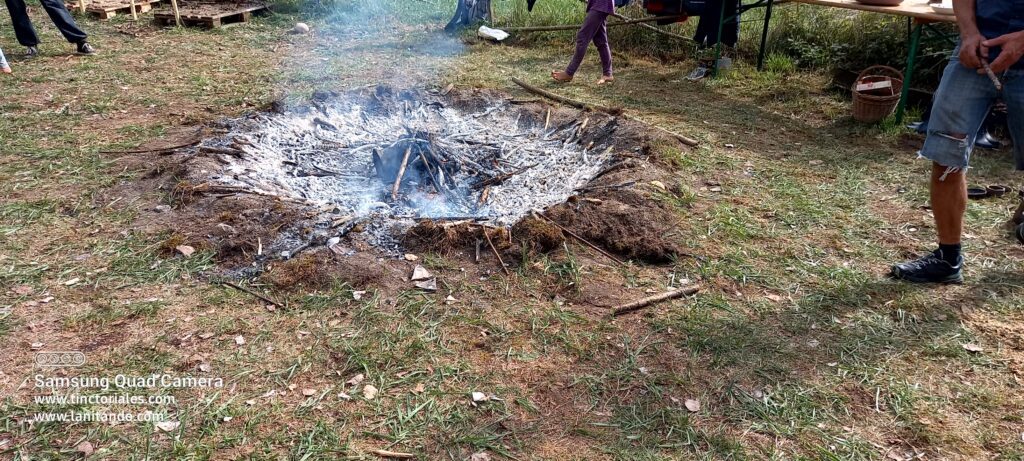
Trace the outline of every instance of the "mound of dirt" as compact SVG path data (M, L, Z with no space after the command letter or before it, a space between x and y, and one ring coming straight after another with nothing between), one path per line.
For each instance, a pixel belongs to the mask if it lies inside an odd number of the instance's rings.
M635 190L621 190L602 194L597 201L580 201L575 204L563 204L548 209L546 216L577 234L614 253L649 263L667 263L682 251L676 243L666 239L666 235L671 232L676 216L657 201L650 198Z

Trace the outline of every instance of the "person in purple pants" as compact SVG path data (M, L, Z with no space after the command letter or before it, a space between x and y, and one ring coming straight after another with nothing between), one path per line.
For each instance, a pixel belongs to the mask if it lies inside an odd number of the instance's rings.
M554 80L561 82L570 82L579 68L591 42L597 47L602 65L602 77L597 81L598 85L613 82L612 56L609 44L606 24L608 16L614 13L614 0L588 0L586 17L576 37L576 46L574 55L565 71L553 71L551 75Z

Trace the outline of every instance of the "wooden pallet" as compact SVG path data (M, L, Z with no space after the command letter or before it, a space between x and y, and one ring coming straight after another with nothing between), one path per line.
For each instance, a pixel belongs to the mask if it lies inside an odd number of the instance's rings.
M92 1L86 0L86 12L90 13L96 16L100 19L109 19L117 16L118 14L131 15L131 4L129 0L106 0ZM155 4L160 3L161 0L135 0L135 9L137 14L149 12ZM79 3L69 3L65 4L70 11L79 11L80 7Z
M227 25L247 22L251 20L252 14L268 8L266 4L244 3L215 3L179 1L179 9L182 25L215 28ZM175 25L175 16L171 8L163 8L154 13L155 21L161 25Z

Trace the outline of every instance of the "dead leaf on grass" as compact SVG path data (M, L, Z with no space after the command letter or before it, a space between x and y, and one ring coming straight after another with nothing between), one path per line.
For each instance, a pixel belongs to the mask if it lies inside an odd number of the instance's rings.
M306 397L310 397L316 394L316 390L312 388L306 388L302 390L302 395Z
M240 346L246 344L246 342L245 338L241 335L237 335L234 339L235 344Z
M699 400L693 399L686 399L684 402L684 406L691 412L698 412L701 407Z
M85 457L90 456L95 450L92 444L88 441L84 441L79 443L75 448L77 452L81 453Z
M363 387L362 392L363 397L367 400L371 400L375 399L379 392L379 390L374 386L369 384Z
M161 430L165 432L171 432L175 430L180 426L180 422L174 421L161 421L163 422L156 423L156 427Z
M961 346L967 351L973 353L979 353L983 351L984 349L983 347L977 344L973 343L966 343Z
M471 455L469 461L491 461L491 458L488 453L484 452L479 452Z
M188 257L195 253L195 248L191 246L187 245L180 245L174 248L178 253L187 258Z
M345 383L351 386L356 386L363 382L365 378L365 376L361 373L354 376Z

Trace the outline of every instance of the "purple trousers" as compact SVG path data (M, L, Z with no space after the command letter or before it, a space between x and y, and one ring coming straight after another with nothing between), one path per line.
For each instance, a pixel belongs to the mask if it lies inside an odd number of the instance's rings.
M592 8L587 13L585 20L576 37L576 46L574 55L565 72L571 76L575 75L585 56L591 41L597 47L602 65L603 76L612 76L612 56L609 44L606 24L609 14Z

